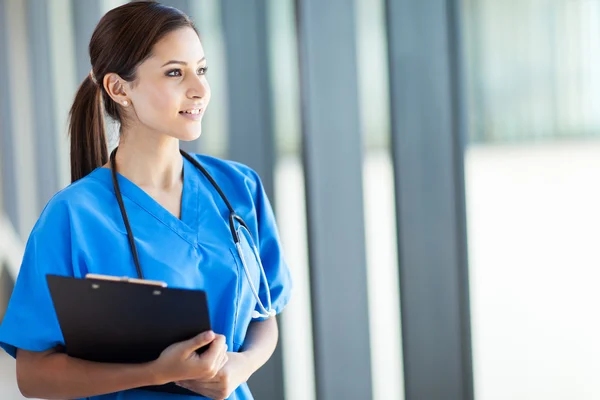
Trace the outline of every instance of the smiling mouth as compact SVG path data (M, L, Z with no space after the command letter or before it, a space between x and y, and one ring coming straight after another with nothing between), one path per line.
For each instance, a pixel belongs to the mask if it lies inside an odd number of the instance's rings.
M178 113L182 114L193 115L197 115L201 113L202 111L202 109L193 109L191 110L181 111Z

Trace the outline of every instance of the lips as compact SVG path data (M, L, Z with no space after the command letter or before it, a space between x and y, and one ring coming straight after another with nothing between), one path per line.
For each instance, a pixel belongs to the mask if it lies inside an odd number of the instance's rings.
M204 108L200 107L194 107L196 108L191 108L186 110L180 111L179 114L183 117L189 120L197 122L201 120L203 116L204 110Z
M201 113L202 111L202 109L200 108L193 108L195 109L191 109L178 112L181 114L197 115Z

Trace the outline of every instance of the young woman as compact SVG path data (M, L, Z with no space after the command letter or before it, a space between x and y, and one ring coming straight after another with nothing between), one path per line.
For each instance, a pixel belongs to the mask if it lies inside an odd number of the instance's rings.
M202 118L210 99L206 58L196 30L190 19L178 10L152 2L132 2L106 13L95 29L89 47L92 70L78 89L70 115L72 184L55 195L46 206L30 235L14 291L0 330L0 345L16 359L18 383L24 396L47 399L87 398L108 400L210 398L252 399L246 380L270 358L279 337L275 315L285 307L290 295L290 274L282 255L273 213L258 176L245 165L201 155L188 155L179 150L179 141L199 138ZM46 274L82 277L90 273L165 281L171 287L203 289L207 294L213 330L165 349L157 360L143 364L105 364L73 358L61 351L64 341L46 283ZM103 117L104 112L121 124L119 146L108 156ZM135 389L172 382L199 394L188 396ZM195 350L209 344L208 350L198 356Z

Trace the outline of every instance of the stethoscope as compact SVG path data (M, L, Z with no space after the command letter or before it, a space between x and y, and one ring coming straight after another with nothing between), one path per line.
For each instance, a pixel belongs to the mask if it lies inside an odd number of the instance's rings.
M251 289L259 307L260 312L253 309L252 318L267 318L276 314L272 308L270 290L264 269L256 246L253 240L248 227L244 220L236 213L225 195L214 179L202 165L182 149L180 153L199 170L203 173L217 191L229 210L229 226L232 237ZM112 151L110 158L110 164L114 189L127 232L129 243L139 279L144 279L143 272L139 261L137 249L132 231L125 208L117 177L116 164L115 160L118 147ZM254 258L259 266L261 275L262 283L266 286L267 305L266 309L260 298L257 290L252 281L242 248L240 240L240 235L245 235L252 250ZM235 228L235 220L239 225L238 229ZM242 232L242 228L246 230L246 234Z

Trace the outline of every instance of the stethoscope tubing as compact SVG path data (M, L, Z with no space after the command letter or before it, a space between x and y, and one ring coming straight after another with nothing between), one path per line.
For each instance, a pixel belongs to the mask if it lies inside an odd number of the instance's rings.
M271 307L271 301L270 290L264 269L257 249L251 236L249 228L245 222L235 211L222 190L214 179L200 163L187 153L180 149L180 153L199 170L200 170L216 190L226 205L229 211L229 216L228 220L231 234L233 240L243 267L246 277L250 285L251 290L256 300L261 312L254 310L252 316L254 318L275 316L275 312ZM116 155L118 148L117 146L112 152L110 156L110 164L114 190L127 232L129 244L132 254L133 259L139 279L144 279L143 271L140 262L132 230L124 204L117 177L116 164ZM250 245L260 270L261 280L266 287L267 305L267 309L263 304L256 288L252 281L250 273L244 255L238 231L235 228L235 220L239 223L241 227L245 228L250 236Z

